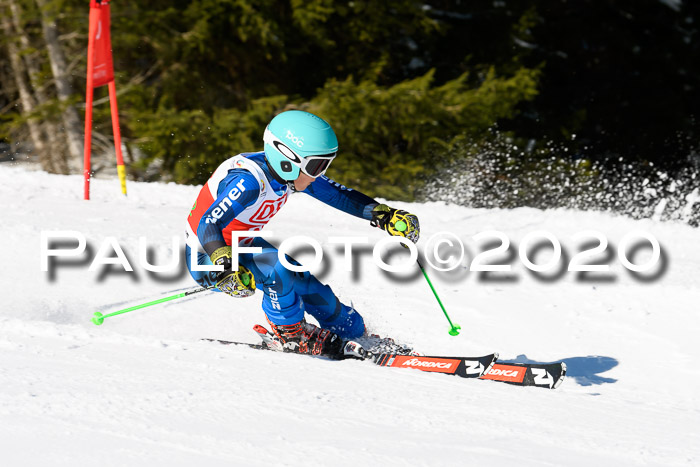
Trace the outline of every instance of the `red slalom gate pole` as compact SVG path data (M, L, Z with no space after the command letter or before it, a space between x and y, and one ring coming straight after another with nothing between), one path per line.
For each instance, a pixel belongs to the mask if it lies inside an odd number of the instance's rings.
M118 111L115 82L113 80L108 83L110 107L115 145L115 150L117 162L117 170L120 182L122 192L125 196L127 194L126 185L126 173L123 158L121 144L121 137L118 116Z
M84 199L89 201L90 197L91 148L91 136L94 87L93 86L94 81L93 77L94 59L94 38L96 34L97 22L95 6L95 0L91 0L90 6L89 27L89 35L87 61L86 105L85 120L84 151Z
M90 156L91 148L91 137L92 115L92 110L93 96L94 92L90 82L92 78L88 78L88 86L86 92L86 103L85 126L84 151L84 200L90 200L90 187L91 165L91 160Z
M119 126L118 111L113 65L110 32L110 11L109 0L91 0L90 3L86 95L84 169L85 186L84 191L84 199L89 201L90 191L91 165L91 141L94 88L108 84L110 106L117 164L117 170L120 181L122 193L126 196L126 175L121 146L121 135Z

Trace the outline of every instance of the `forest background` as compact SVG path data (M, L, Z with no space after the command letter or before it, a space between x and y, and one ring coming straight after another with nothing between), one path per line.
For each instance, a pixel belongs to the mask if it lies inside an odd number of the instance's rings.
M639 216L679 217L696 225L700 216L700 168L698 111L700 104L700 2L677 0L495 0L487 1L177 0L144 2L116 0L111 3L113 53L123 141L129 178L201 184L221 161L237 153L262 150L262 130L274 115L286 109L304 109L329 120L339 137L340 153L327 174L341 183L387 199L438 199L476 206L571 206L621 210ZM48 172L81 174L89 2L85 0L0 0L0 159L37 161ZM106 87L97 89L93 136L97 175L115 166Z

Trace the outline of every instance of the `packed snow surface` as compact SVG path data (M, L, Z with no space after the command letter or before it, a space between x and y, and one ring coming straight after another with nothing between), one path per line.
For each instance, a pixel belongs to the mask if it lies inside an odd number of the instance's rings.
M2 239L0 330L0 463L4 466L49 465L67 466L312 465L570 465L700 465L700 357L698 304L700 300L700 236L697 229L680 224L633 220L600 212L472 209L441 203L389 203L418 214L422 229L421 248L433 234L448 231L464 242L467 254L456 271L427 270L452 320L463 327L460 336L450 337L443 313L417 267L406 262L406 252L385 255L390 264L406 264L404 274L387 274L373 264L371 247L387 234L302 194L295 195L267 227L277 244L286 238L304 234L322 243L325 259L315 273L347 303L353 303L372 332L388 335L426 355L474 356L498 351L504 361L537 362L566 361L570 374L557 390L521 387L410 370L378 367L358 360L341 362L202 342L204 336L255 343L252 325L265 322L260 306L261 293L241 301L210 291L109 318L99 328L90 322L94 311L108 313L197 287L181 266L170 272L150 273L140 262L139 237L146 237L152 264L163 265L179 257L185 220L198 191L198 187L128 182L129 197L122 197L116 179L93 179L91 201L82 201L82 177L50 175L17 167L0 166L0 232ZM540 274L528 270L518 251L527 234L548 230L562 246L561 268ZM661 249L659 261L650 271L634 274L617 257L623 238L630 233L657 238ZM42 272L42 232L79 231L87 240L86 252L77 258L54 258ZM599 244L590 234L578 239L575 234L591 230L599 231L609 242L606 250L583 261L610 265L610 271L582 274L565 269L577 252ZM484 258L484 263L512 265L512 272L482 273L468 270L476 252L501 244L492 233L478 242L472 237L487 231L501 231L510 243L508 252ZM345 271L342 248L328 242L330 236L366 236L370 245L357 248L353 272ZM526 251L534 264L545 264L554 255L551 243L534 240ZM625 247L630 263L642 264L653 259L649 241ZM98 258L115 257L116 243L134 270L126 273L121 265L101 266ZM314 252L306 247L294 255L305 264ZM78 246L75 240L53 246L69 250Z

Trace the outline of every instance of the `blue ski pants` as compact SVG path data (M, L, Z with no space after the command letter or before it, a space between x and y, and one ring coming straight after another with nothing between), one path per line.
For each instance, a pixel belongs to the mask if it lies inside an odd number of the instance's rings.
M330 330L343 338L355 338L363 335L365 328L362 316L352 308L340 302L328 285L324 285L308 272L294 272L287 269L279 262L277 249L262 238L256 236L250 246L263 248L261 253L239 253L239 263L249 269L255 278L256 288L263 291L262 308L270 322L279 325L295 324L301 321L305 312L314 317L322 328ZM191 271L192 253L188 245L186 251L186 263L192 277L199 285L207 287L216 284L217 271ZM209 255L196 252L198 265L212 265ZM300 264L286 254L287 261L292 264Z

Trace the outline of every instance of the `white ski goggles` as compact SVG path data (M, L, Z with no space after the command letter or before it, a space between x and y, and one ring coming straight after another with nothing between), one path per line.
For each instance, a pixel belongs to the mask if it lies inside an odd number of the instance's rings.
M287 158L291 163L300 168L301 171L309 177L316 178L324 174L337 154L337 152L321 155L316 155L303 157L299 155L286 144L277 138L267 129L264 131L264 142L271 145Z

